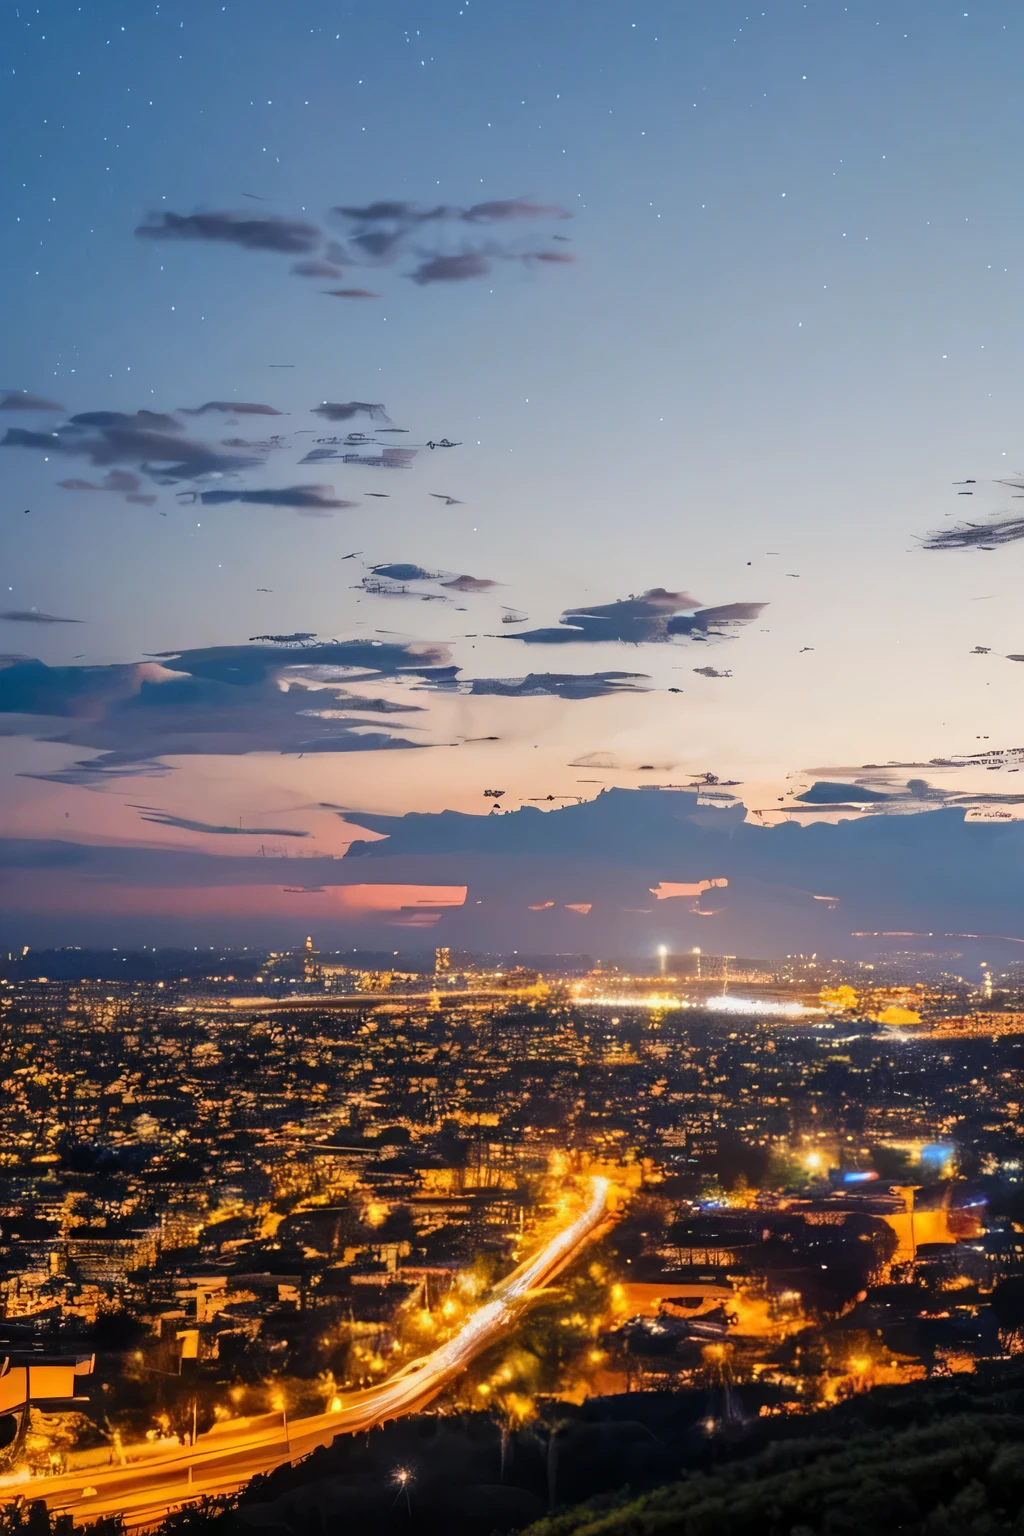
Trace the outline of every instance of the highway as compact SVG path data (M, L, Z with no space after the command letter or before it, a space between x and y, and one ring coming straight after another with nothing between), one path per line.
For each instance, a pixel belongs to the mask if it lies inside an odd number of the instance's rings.
M536 1292L549 1284L597 1230L608 1215L609 1181L594 1177L589 1206L492 1290L490 1298L471 1314L458 1332L428 1355L410 1362L379 1385L345 1394L337 1410L287 1422L280 1413L219 1423L192 1447L176 1445L167 1453L151 1445L125 1449L125 1464L29 1478L15 1474L0 1479L0 1506L21 1495L27 1502L43 1499L51 1512L70 1511L77 1522L95 1520L106 1514L121 1513L128 1530L141 1530L158 1522L169 1510L202 1496L235 1492L255 1475L300 1459L344 1433L356 1433L423 1408L475 1358L510 1329Z

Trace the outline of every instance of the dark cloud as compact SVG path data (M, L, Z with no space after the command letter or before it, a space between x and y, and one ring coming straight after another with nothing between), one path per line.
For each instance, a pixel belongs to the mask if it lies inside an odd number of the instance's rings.
M937 785L922 777L902 779L896 770L909 767L919 767L941 772L952 768L981 767L991 772L1019 761L1019 754L1014 750L993 761L968 759L924 765L912 764L892 764L874 768L832 770L850 776L852 783L833 778L817 779L810 788L785 800L780 808L786 812L801 811L830 812L847 811L878 816L904 815L944 808L962 808L974 819L989 812L1008 818L1009 812L1000 808L1024 805L1024 792L977 791Z
M220 211L183 216L170 211L151 215L149 221L137 227L135 232L138 237L160 240L181 240L226 243L250 250L259 250L285 254L298 254L315 251L321 244L323 239L321 231L311 223L274 216L255 218L242 214Z
M406 275L415 283L421 286L436 282L456 282L486 275L492 270L490 258L480 253L472 252L459 255L437 255L424 260L414 271Z
M388 264L400 254L413 231L425 223L459 215L459 210L442 208L423 209L411 202L384 200L361 206L342 206L332 210L333 214L352 226L347 242L347 259L371 266Z
M609 604L564 611L558 626L530 631L517 631L505 638L536 644L624 642L633 644L665 642L678 637L703 640L754 620L766 605L762 603L737 603L708 608L698 608L697 600L682 592L674 593L656 587L640 595Z
M396 562L375 565L371 568L374 575L398 582L437 580L442 573L431 571L417 564Z
M986 549L1011 543L1024 539L1024 517L1002 517L983 524L966 523L931 533L924 539L923 547L927 550L953 550L979 548Z
M131 472L119 469L111 469L99 483L79 478L70 478L57 482L58 487L66 490L78 492L108 492L123 495L126 500L134 504L151 505L157 501L156 496L140 494L142 483L138 476Z
M419 744L385 729L370 730L359 715L395 712L346 692L346 684L389 678L433 680L450 675L443 647L355 640L305 643L285 649L266 643L170 653L146 662L121 665L52 667L25 657L0 658L0 715L38 716L66 722L63 730L40 732L47 739L98 753L97 757L53 774L33 776L83 784L105 783L110 777L166 770L160 760L168 756L239 755L253 752L332 753L414 747Z
M29 882L47 895L50 911L65 912L62 896L75 887L78 902L98 884L123 888L128 913L133 888L173 891L235 887L410 885L466 887L466 901L442 915L437 941L472 950L491 948L498 930L504 947L536 951L538 924L545 924L544 946L571 949L576 916L562 906L592 904L590 941L600 953L650 953L663 932L651 924L652 892L715 881L715 913L700 910L700 897L673 899L673 945L742 955L787 953L810 946L830 955L864 955L863 931L922 934L925 949L942 948L942 939L988 935L982 955L993 961L989 939L1007 933L1007 915L1024 911L1024 824L1016 821L968 821L962 809L938 809L928 814L761 827L745 822L743 806L708 807L693 790L610 789L588 802L545 810L530 806L493 816L448 811L391 816L346 809L345 821L366 831L343 858L273 859L243 846L228 853L186 848L83 844L28 838L0 839L0 867L15 876L4 881L6 911L22 917Z
M15 622L39 624L79 624L81 620L52 615L33 608L26 610L9 610L0 612L0 620Z
M1024 909L1024 823L967 821L964 809L935 809L929 814L762 827L746 822L743 805L720 808L701 804L697 791L609 789L590 802L544 812L531 806L499 816L441 813L394 816L349 812L346 819L378 837L352 846L341 864L353 880L413 881L468 885L466 907L446 920L445 942L472 944L478 922L478 943L500 923L504 943L522 945L529 934L527 908L538 901L591 902L600 944L621 944L626 911L651 907L649 892L663 882L717 880L714 918L695 915L692 939L683 929L679 947L698 941L696 923L715 922L715 945L724 953L775 953L808 941L832 954L851 949L850 930L914 930L939 936L954 930L1005 933L1006 912ZM829 903L813 899L821 890L831 893Z
M468 222L504 222L535 219L567 219L573 217L568 211L558 206L537 204L523 198L478 203L470 207L460 216Z
M440 691L455 691L468 695L510 697L529 697L552 696L574 700L604 697L625 692L647 692L643 685L650 680L646 674L617 671L585 674L532 673L520 678L489 679L483 678L461 681L445 679L431 686Z
M566 210L520 198L479 203L468 208L441 205L427 209L405 201L382 201L359 207L340 207L332 211L353 226L345 252L347 261L370 266L388 265L407 249L413 236L427 224L447 221L496 226L518 222L569 218ZM453 253L434 250L418 251L419 263L407 276L420 287L437 282L458 282L490 274L493 259L531 260L538 254L495 243L486 248Z
M36 448L45 449L56 452L62 450L56 433L46 433L20 428L8 428L4 436L0 441L0 446Z
M155 824L198 833L221 835L305 838L309 836L308 831L269 827L259 828L212 824L175 815L152 807L133 805L133 809L140 811L142 820Z
M43 397L38 396L25 391L2 391L0 395L0 411L10 411L62 412L64 407Z
M884 802L892 800L892 795L871 788L827 781L817 781L809 790L795 797L798 802L817 805L834 805L840 802Z
M483 202L464 208L444 204L426 208L408 201L384 200L360 206L337 207L331 211L337 216L361 228L388 225L404 228L412 228L431 222L450 220L478 223L503 223L521 220L563 220L573 216L561 206L539 204L523 197Z
M338 216L359 225L382 223L417 224L440 215L441 209L424 210L409 201L380 200L369 204L358 206L340 206L331 210Z
M282 412L266 404L245 402L209 401L197 408L181 408L182 414L191 415L202 415L212 412L227 414L281 416Z
M199 500L204 505L222 505L230 503L238 503L289 508L310 512L325 512L350 508L359 504L336 497L333 486L319 484L271 489L248 490L218 489L199 493Z
M321 462L327 460L376 468L388 469L409 468L417 454L417 450L412 448L385 447L379 454L367 454L354 451L346 452L341 448L324 448L314 448L300 460L300 464Z
M341 422L351 420L360 415L365 415L371 420L381 424L389 424L390 420L383 405L358 401L340 402L325 401L313 409L312 413L330 422Z
M489 579L473 577L467 574L460 574L453 579L442 582L443 587L463 593L478 593L490 590L502 584Z
M692 668L695 674L703 676L710 679L720 679L732 677L732 672L727 670L721 671L711 666Z
M185 430L172 414L153 412L143 408L135 413L126 413L110 411L95 411L76 414L69 419L69 424L75 428L86 427L114 431L134 432L179 433Z
M139 238L226 244L245 249L300 256L290 271L303 278L338 279L347 267L379 268L389 265L408 252L417 235L421 243L428 226L471 226L496 232L485 248L454 253L441 249L416 250L416 268L406 274L418 285L458 282L489 274L494 260L567 264L575 259L570 254L527 248L506 238L514 226L564 220L572 216L567 209L521 197L483 201L466 207L450 205L422 206L407 200L382 199L359 205L340 205L330 211L347 226L344 241L325 241L321 229L308 221L219 210L184 215L169 211L155 212L135 230ZM331 296L346 299L378 298L376 293L354 286L325 291Z
M293 645L316 640L315 632L292 632L279 634L262 634L250 637L250 643L264 642L279 645Z
M330 261L315 259L296 262L291 269L292 274L308 278L336 279L342 277L342 268Z
M260 464L261 458L224 453L208 444L184 437L184 425L171 415L142 410L133 414L103 411L76 414L50 434L10 427L0 442L0 446L28 448L73 457L82 457L101 469L116 464L132 464L162 483L232 472Z

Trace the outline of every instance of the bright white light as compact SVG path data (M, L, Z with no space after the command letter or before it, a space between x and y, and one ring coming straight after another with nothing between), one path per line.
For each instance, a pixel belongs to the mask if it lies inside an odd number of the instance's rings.
M765 1015L795 1017L823 1013L823 1009L809 1008L797 1002L787 1003L763 1001L731 995L723 995L707 999L702 1005L707 1011L749 1015Z

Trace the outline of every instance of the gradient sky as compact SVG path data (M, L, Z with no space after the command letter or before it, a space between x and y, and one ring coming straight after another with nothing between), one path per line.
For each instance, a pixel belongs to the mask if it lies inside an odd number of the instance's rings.
M242 646L263 633L447 643L461 681L617 670L647 674L649 691L583 699L430 693L391 679L366 691L425 711L384 721L430 751L159 753L167 772L88 786L38 779L92 755L60 722L3 716L1 838L253 855L272 829L306 832L301 851L341 854L355 826L321 804L368 812L485 810L484 787L505 787L506 803L719 773L754 811L861 763L916 762L1014 745L1024 671L1005 657L1024 651L1019 599L1024 547L933 553L919 543L930 530L1016 508L997 480L1024 467L1020 430L1022 133L1019 81L1024 15L1010 0L605 4L605 0L328 4L321 0L11 5L0 11L5 156L2 387L58 401L61 413L2 411L0 429L52 430L76 412L173 411L211 401L267 402L285 416L180 418L203 441L286 433L286 447L226 483L241 490L320 483L358 505L316 519L279 505L190 505L177 492L215 484L142 485L155 506L56 485L108 473L80 458L4 447L0 595L3 611L80 619L77 625L0 618L0 650L58 666L134 664L155 653ZM346 268L341 282L291 275L292 256L215 242L138 238L151 216L217 211L309 222L338 242L353 233L330 209L397 198L427 209L520 198L566 210L572 219L423 223L393 265ZM563 611L662 587L704 604L767 603L761 615L712 643L524 645L501 632L502 604L549 629ZM458 448L421 452L407 471L299 463L314 435L374 428L366 416L329 429L309 411L323 400L380 402L413 444L450 437ZM8 876L0 893L5 935L68 916L68 941L90 898L38 873ZM487 593L430 602L357 590L371 563L398 561L502 583ZM436 255L501 248L484 276L418 285L405 275ZM105 875L111 932L139 898ZM238 838L145 819L151 814L255 830ZM962 771L957 788L1013 791L1002 773ZM149 915L189 911L183 896L148 894ZM374 299L333 298L336 286L372 289ZM522 258L543 249L573 263ZM952 482L976 480L968 501Z

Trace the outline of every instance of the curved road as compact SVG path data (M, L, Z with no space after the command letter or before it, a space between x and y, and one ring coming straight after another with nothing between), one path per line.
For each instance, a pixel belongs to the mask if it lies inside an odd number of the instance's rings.
M123 1514L127 1529L138 1529L158 1522L171 1508L202 1496L234 1492L256 1475L302 1458L321 1445L329 1445L339 1433L353 1433L422 1409L474 1359L510 1329L536 1290L553 1280L602 1223L608 1212L608 1180L595 1177L591 1201L586 1210L504 1280L452 1338L425 1357L412 1361L387 1380L370 1388L345 1394L338 1410L285 1423L280 1414L224 1422L199 1438L195 1447L177 1447L169 1452L139 1450L140 1458L125 1465L85 1469L18 1482L11 1478L0 1479L0 1504L20 1494L29 1502L43 1498L50 1511L70 1511L78 1522L113 1513Z

